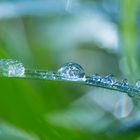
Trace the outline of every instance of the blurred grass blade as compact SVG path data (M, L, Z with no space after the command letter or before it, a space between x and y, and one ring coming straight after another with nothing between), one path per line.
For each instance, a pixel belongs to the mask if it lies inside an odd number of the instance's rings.
M121 18L121 31L120 31L122 42L121 47L122 45L122 62L123 60L122 66L124 69L123 71L126 76L132 81L136 80L137 76L138 78L140 74L139 65L138 67L137 50L137 28L136 21L137 17L138 1L136 0L122 0L121 2L120 0L121 10L120 14ZM133 77L132 75L133 73Z

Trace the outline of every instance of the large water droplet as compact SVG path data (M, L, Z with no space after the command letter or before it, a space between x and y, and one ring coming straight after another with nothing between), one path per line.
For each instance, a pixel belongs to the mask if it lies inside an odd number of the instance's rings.
M137 82L136 80L135 87L136 88L140 90L140 80L138 80Z
M113 75L109 74L111 75L108 75L101 79L101 83L102 81L103 83L112 85L116 82L113 80Z
M100 82L99 81L101 80L101 76L99 74L95 74L91 76L90 79L91 80Z
M85 81L85 74L84 70L79 64L70 62L71 63L67 63L62 66L58 71L58 74L63 78L61 79L76 81Z
M22 63L16 60L8 59L0 59L0 74L1 76L16 77L23 77L24 75L25 69Z

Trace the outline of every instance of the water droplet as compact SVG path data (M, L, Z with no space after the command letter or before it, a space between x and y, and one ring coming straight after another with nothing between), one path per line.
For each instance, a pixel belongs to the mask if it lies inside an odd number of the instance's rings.
M98 83L101 79L101 76L99 74L95 74L91 76L90 79L94 81L98 81Z
M113 80L113 75L108 75L101 79L101 83L102 81L103 83L112 85L116 82Z
M137 82L136 80L135 89L136 87L139 91L140 89L140 80L138 80Z
M114 85L119 86L123 85L122 84L122 83L117 81L117 82L114 83Z
M113 84L113 87L116 89L122 89L121 84L122 86L122 83L117 81Z
M24 75L25 69L22 63L16 60L8 59L0 59L0 75L4 76L13 77L23 77Z
M62 66L58 71L58 74L63 78L61 79L76 81L85 81L85 74L84 70L79 64L70 62L71 63L67 63Z
M129 84L127 79L123 79L122 82L122 86L128 86Z

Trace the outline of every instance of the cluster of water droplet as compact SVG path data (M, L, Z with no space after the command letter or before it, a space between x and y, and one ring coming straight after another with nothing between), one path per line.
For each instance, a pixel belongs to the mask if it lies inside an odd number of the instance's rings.
M123 81L117 81L114 77L114 76L110 74L111 75L103 76L103 77L98 74L95 74L89 77L87 77L87 81L86 79L87 84L91 85L95 85L96 86L108 88L116 90L114 89L116 89L123 92L126 92L130 95L128 96L133 96L139 93L140 91L140 81L137 81L135 86L129 85L128 80L126 79L121 80Z
M0 76L15 77L23 77L24 75L25 69L22 63L16 60L8 59L0 59Z
M116 89L123 92L127 92L130 96L134 96L136 94L140 92L140 80L136 82L135 86L130 86L127 79L123 79L122 81L117 81L114 77L114 76L110 74L106 76L103 76L103 77L98 74L95 74L91 76L85 76L85 74L84 70L79 64L75 63L67 63L61 67L58 71L58 75L60 76L62 80L79 81L83 81L86 83L84 84L92 85L100 87L103 87L113 89L115 90Z
M25 69L22 63L16 60L8 59L0 59L0 76L11 77L17 77L36 78L40 79L57 80L61 80L70 81L81 82L88 85L91 85L105 88L117 90L128 93L131 96L140 95L140 80L138 80L134 86L130 85L129 84L127 79L123 79L122 81L117 81L114 77L114 76L110 74L105 76L100 76L99 74L95 74L91 76L85 76L85 74L84 70L79 64L70 62L65 64L55 73L51 71L44 71L28 69Z

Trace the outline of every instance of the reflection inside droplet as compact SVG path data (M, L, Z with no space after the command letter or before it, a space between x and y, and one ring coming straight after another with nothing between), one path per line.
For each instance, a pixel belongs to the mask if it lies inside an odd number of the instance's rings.
M79 64L70 62L71 63L67 63L62 66L58 71L58 73L61 77L62 79L76 81L85 81L85 74L84 70Z

